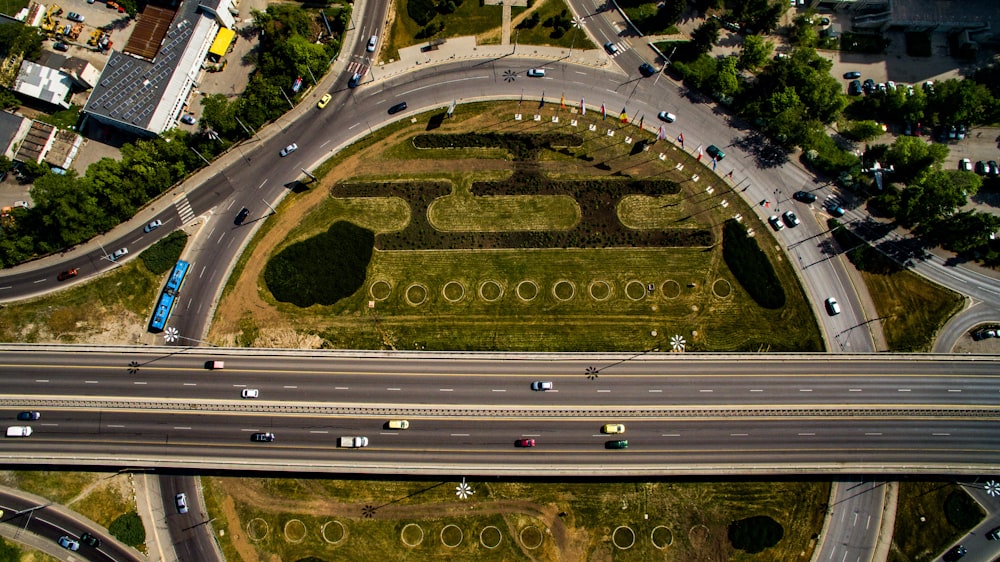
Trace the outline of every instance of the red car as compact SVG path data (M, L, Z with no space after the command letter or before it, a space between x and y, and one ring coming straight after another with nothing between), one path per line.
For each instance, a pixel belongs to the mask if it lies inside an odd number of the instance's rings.
M535 439L520 439L515 441L515 447L535 447Z
M58 274L57 278L60 282L70 278L74 277L78 275L78 268L73 268L62 272Z

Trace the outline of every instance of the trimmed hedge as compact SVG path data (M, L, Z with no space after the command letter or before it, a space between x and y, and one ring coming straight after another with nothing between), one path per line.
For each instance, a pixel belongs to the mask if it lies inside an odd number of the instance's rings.
M140 254L140 259L148 270L154 274L159 275L171 270L175 265L179 259L187 242L188 236L183 230L178 230L173 232Z
M783 307L786 301L786 296L782 286L767 256L760 248L755 239L748 236L745 227L733 219L728 219L723 226L723 257L727 265L739 282L755 302L764 308L775 309Z
M412 139L413 145L419 149L489 148L502 148L508 150L516 160L535 160L538 152L543 149L553 149L553 147L579 147L583 145L584 138L577 134L551 133L527 134L487 132L488 133L425 134L417 135Z
M374 245L381 250L534 248L683 247L708 247L714 243L714 236L709 229L678 228L661 230L635 230L624 227L619 220L616 211L618 201L626 195L639 194L654 196L680 193L680 185L668 180L602 178L590 180L554 181L534 171L518 171L505 180L473 182L472 193L477 196L516 195L569 195L578 202L582 217L575 227L565 231L467 232L443 232L432 227L427 220L427 209L434 200L451 192L451 184L446 182L340 183L332 188L331 195L335 197L398 197L409 202L411 221L402 231L377 235Z
M124 544L135 547L142 545L145 541L146 535L140 516L135 511L131 511L120 516L114 520L108 528L109 533Z
M373 251L375 237L373 232L348 222L338 221L327 232L287 247L269 260L264 272L264 280L268 289L278 301L290 303L300 307L307 307L315 304L330 305L353 294L362 287Z
M729 527L728 532L729 539L734 548L753 554L759 553L768 548L776 545L783 537L784 530L782 526L769 516L754 516L732 522Z

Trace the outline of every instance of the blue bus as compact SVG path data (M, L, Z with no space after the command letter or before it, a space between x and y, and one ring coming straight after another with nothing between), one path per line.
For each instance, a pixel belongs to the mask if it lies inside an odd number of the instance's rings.
M164 329L169 319L178 296L184 283L190 264L185 261L178 261L169 278L164 288L153 315L150 325L151 330L158 332Z

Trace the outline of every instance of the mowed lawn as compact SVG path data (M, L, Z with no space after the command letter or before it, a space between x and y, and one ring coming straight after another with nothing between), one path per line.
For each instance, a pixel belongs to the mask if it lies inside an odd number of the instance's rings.
M456 496L457 481L408 481L299 479L269 479L204 477L205 499L216 528L227 530L218 537L227 560L262 560L275 555L280 560L299 560L312 556L322 560L552 560L678 560L797 561L812 549L812 537L820 532L831 485L819 482L745 482L733 483L655 482L579 482L575 483L467 481L473 494L464 500ZM769 516L782 526L785 534L778 544L754 556L734 549L728 544L727 529L731 521L757 515Z

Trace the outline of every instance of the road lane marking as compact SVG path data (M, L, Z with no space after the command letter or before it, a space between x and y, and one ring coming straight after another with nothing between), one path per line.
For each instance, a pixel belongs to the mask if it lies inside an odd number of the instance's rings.
M286 389L296 389L299 387L296 385L284 385L283 388Z
M857 524L858 516L859 514L856 512L854 512L854 516L853 520L852 525L856 525Z
M467 437L471 434L465 433L454 433L450 435L453 437Z
M188 426L176 426L172 429L177 430L189 430L192 428Z
M711 389L702 389L698 391L702 393L711 393L715 391Z
M453 389L451 388L440 388L439 391L444 392L453 392Z
M259 185L257 189L259 190L260 189L268 182L268 179L264 179Z
M134 381L133 384L136 385L144 385L148 384L147 382L143 381Z
M46 383L50 382L49 379L36 379L35 382L38 383Z
M314 434L327 434L330 432L326 430L310 430L309 433Z
M896 390L899 392L909 392L912 390L908 388L901 388Z
M401 389L397 387L390 387L385 390L389 391L400 391Z
M350 388L348 387L335 387L335 390L347 390Z
M931 436L948 436L952 435L950 433L936 432L931 434L933 435Z
M799 389L799 392L812 392L812 389Z
M733 437L740 437L747 436L750 434L746 433L731 433L730 436Z
M850 389L849 388L849 392L862 392L862 389L854 388Z
M884 435L880 432L866 432L865 435L868 436L881 436Z
M85 384L98 384L98 381L94 380L87 380L86 379Z
M662 437L680 437L680 434L678 433L671 433L667 434L661 434Z
M963 391L960 389L949 389L948 392L953 393L960 393Z
M815 436L815 433L811 432L801 432L797 434L800 436Z
M761 389L750 389L749 392L754 393L760 393L764 391Z
M491 389L492 392L505 392L508 390L504 389Z
M539 437L542 435L540 434L522 434L522 437Z
M866 530L870 528L871 519L873 518L871 517L870 513L867 517L866 526Z
M183 383L183 386L197 386L197 383Z
M600 393L609 393L612 391L609 389L598 389L597 392Z
M649 389L648 392L651 393L662 393L662 389Z
M238 388L244 388L248 386L245 384L234 384L231 386Z
M113 428L123 428L126 426L119 424L110 424L106 427Z

